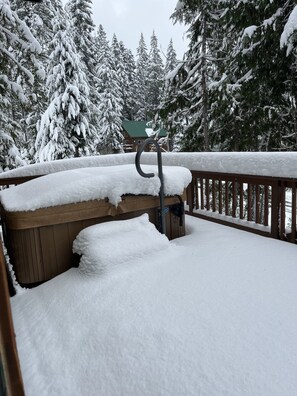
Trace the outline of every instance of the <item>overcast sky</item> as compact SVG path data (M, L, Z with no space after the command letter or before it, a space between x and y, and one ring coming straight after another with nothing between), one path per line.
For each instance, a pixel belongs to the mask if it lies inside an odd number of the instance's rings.
M119 41L123 41L126 47L132 51L135 56L141 33L143 33L149 51L150 45L150 39L154 29L159 43L159 48L166 54L167 49L170 39L173 38L173 45L180 60L187 49L185 35L186 28L179 24L174 25L169 16L174 12L177 0L93 0L93 18L96 25L102 24L107 34L109 40L111 40L113 34L115 33Z

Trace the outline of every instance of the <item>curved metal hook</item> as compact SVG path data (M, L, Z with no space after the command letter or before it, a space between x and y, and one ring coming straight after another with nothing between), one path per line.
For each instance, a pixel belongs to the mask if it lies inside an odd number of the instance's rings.
M165 229L165 221L164 198L164 183L162 165L161 148L157 141L152 138L147 138L149 139L144 140L140 146L136 154L135 161L135 165L138 172L142 177L149 178L156 176L154 173L146 173L141 169L140 162L140 158L142 153L147 145L152 144L156 147L157 152L158 172L158 176L160 180L160 187L159 196L160 200L161 222L161 233L165 234L166 230Z

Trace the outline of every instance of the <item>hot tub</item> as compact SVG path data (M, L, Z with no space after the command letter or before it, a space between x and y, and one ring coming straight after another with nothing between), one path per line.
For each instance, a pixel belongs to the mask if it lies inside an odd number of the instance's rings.
M18 282L24 286L32 286L50 279L78 264L78 260L72 252L72 243L76 236L83 228L99 223L114 220L122 220L138 216L144 213L148 213L150 221L159 227L159 210L158 183L157 178L145 179L139 176L132 165L101 168L84 169L61 172L42 177L4 191L0 193L1 205L1 213L4 239ZM185 226L183 208L184 192L189 180L189 176L176 185L176 167L168 167L167 178L167 190L165 199L166 215L166 235L170 240L185 235ZM170 188L170 177L175 180L174 188ZM77 189L81 189L81 193L77 193ZM188 169L184 174L188 175ZM147 194L151 191L152 195Z

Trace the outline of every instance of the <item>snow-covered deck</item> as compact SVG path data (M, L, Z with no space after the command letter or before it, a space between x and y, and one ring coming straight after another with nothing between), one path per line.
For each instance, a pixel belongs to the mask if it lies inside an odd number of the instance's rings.
M126 395L208 395L292 396L297 392L297 266L296 262L297 246L187 216L186 221L188 235L173 241L163 250L129 261L102 275L87 276L73 269L34 289L24 291L12 298L12 308L26 395L103 395L107 396Z

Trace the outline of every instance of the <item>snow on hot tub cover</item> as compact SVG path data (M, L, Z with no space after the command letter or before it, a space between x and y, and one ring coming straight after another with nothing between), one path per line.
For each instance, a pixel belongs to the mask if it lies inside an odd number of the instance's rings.
M101 167L83 168L59 172L44 176L5 190L0 193L0 199L3 206L7 211L32 211L43 208L92 200L108 198L111 204L116 205L121 201L121 196L127 194L140 195L140 194L156 196L159 194L160 186L160 181L157 175L157 166L143 165L142 168L145 173L153 173L156 175L152 178L144 178L139 175L134 165L129 164L109 167ZM181 167L171 167L163 167L164 181L164 191L165 195L181 195L191 180L191 174L188 169Z

